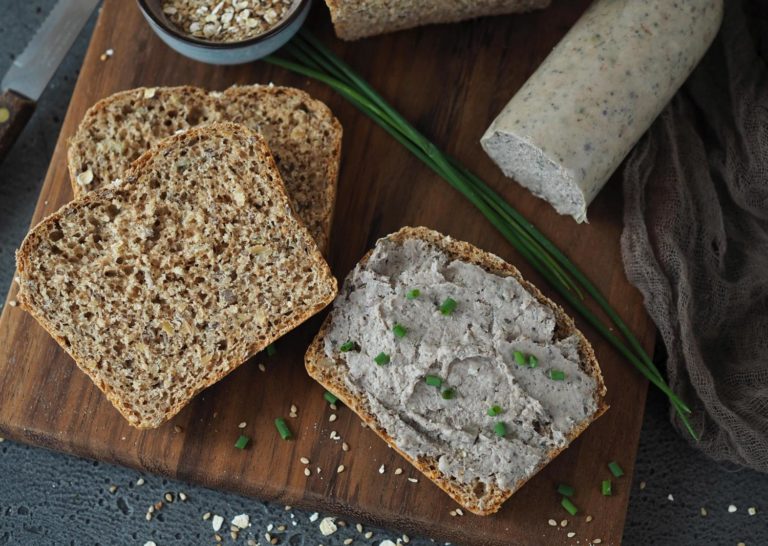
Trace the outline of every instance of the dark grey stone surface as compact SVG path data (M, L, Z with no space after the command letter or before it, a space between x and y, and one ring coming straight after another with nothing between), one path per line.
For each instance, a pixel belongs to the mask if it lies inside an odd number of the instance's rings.
M232 543L227 528L233 515L249 513L253 527L241 533L237 543L245 544L250 537L264 544L269 524L282 545L341 545L346 538L354 538L354 544L376 544L387 539L396 541L401 533L374 529L372 539L365 539L351 524L329 537L322 536L310 513L189 485L117 467L8 442L0 443L0 545L142 545L151 540L160 546L214 543L211 522L201 520L206 511L226 517L223 535L226 543ZM652 392L649 398L638 455L637 471L628 515L624 545L737 545L740 541L749 546L768 545L768 475L723 466L702 456L674 433L667 420L667 408L664 398ZM0 297L4 298L14 271L13 253L26 231L93 26L93 17L46 91L30 124L0 169ZM53 4L54 0L2 0L3 14L0 18L0 74L4 73ZM147 508L168 492L188 494L187 502L176 501L160 510L151 522L145 519ZM433 543L426 539L413 539L410 543L419 546ZM748 516L748 507L757 507L757 515ZM738 508L733 514L727 510L731 503ZM699 513L702 506L709 512L706 518ZM135 486L138 478L146 480L142 486ZM278 525L286 525L286 531L277 531Z

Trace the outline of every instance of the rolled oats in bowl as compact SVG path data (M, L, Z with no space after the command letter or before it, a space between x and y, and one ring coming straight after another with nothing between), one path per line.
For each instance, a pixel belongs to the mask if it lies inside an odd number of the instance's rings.
M236 42L250 39L264 33L282 21L290 12L295 0L162 0L162 11L171 23L182 32L196 38L213 42Z

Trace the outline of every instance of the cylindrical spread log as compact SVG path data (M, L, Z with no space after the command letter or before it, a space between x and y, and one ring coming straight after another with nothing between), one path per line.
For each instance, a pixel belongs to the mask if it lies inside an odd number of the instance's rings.
M571 215L579 222L586 221L586 208L689 75L714 39L722 19L723 0L596 0L496 118L481 139L481 145L507 176L513 178L549 203L561 214Z

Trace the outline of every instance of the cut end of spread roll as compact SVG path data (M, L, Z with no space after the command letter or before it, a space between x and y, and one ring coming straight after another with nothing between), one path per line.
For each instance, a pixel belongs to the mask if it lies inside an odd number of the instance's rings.
M481 138L481 145L488 155L501 169L504 175L515 180L536 196L548 202L559 214L572 216L578 223L587 222L587 203L572 174L560 166L539 147L510 133L490 130Z

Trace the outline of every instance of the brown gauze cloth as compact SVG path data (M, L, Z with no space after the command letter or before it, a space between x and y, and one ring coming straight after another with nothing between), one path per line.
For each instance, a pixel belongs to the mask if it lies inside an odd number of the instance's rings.
M714 459L733 462L768 473L768 0L726 0L724 23L717 38L694 73L628 158L624 173L624 230L621 238L623 258L628 277L644 296L646 309L658 327L668 352L668 373L671 386L693 410L692 423L702 439L695 445ZM693 441L672 411L672 422L683 435Z

